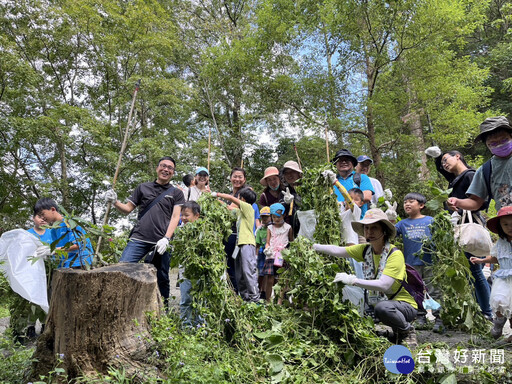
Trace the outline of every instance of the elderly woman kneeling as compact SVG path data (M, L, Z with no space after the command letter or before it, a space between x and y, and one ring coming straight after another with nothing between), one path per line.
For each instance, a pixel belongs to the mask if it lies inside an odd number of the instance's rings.
M398 341L413 348L417 346L415 330L411 323L416 318L417 312L417 305L414 299L400 283L406 278L406 266L403 253L390 242L396 235L395 227L387 218L386 214L381 209L371 209L366 212L363 220L351 223L354 231L365 238L369 244L362 244L344 247L317 244L313 245L314 250L339 257L352 258L357 261L363 263L363 271L364 279L360 279L355 276L344 273L337 274L335 281L340 281L345 284L360 287L369 291L365 295L366 304L374 308L374 312L384 325L391 326Z

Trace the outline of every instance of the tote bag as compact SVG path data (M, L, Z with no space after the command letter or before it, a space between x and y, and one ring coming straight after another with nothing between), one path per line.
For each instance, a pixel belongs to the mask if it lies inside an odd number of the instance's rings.
M464 210L461 222L463 224L457 224L455 227L455 237L464 251L476 256L481 256L479 257L490 255L491 249L493 245L491 237L487 229L486 229L480 224L473 222L473 216L470 211ZM469 218L469 222L465 223L466 216Z

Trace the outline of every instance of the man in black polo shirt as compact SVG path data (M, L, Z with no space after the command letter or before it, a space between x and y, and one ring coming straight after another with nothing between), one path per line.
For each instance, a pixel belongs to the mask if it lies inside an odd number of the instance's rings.
M172 186L170 182L175 170L175 160L167 156L160 159L156 169L157 177L156 181L139 184L126 203L118 202L116 193L110 189L105 196L106 202L111 202L117 210L126 215L132 212L135 208L139 207L138 221L133 229L128 243L122 254L120 262L129 262L138 263L154 246L155 254L151 262L157 269L157 279L160 292L166 305L169 298L170 286L169 279L170 253L167 249L169 241L173 234L179 222L181 210L181 206L185 201L182 191Z

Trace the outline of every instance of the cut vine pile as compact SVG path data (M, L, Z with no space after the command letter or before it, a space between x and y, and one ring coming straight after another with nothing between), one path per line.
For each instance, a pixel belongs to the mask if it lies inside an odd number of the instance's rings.
M483 334L489 334L490 323L484 318L476 301L474 290L470 285L470 280L474 280L470 270L469 262L462 249L454 238L453 227L448 212L443 211L435 216L434 221L430 226L432 237L424 242L424 249L432 254L433 285L437 286L442 295L441 304L441 318L446 327Z

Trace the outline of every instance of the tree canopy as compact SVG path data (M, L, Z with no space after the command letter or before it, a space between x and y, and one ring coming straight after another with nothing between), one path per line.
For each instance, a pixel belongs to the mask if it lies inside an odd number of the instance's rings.
M1 231L26 226L36 199L45 196L53 197L65 207L99 224L106 208L101 196L111 184L124 133L136 81L142 79L116 190L122 200L140 182L152 180L157 159L166 154L177 159L175 182L198 166L210 166L212 189L227 190L230 167L245 165L251 184L257 188L265 167L300 158L304 168L316 166L329 160L337 148L350 148L355 155L366 153L375 160L374 173L399 196L415 189L424 191L427 180L440 181L423 154L425 148L436 143L444 149L461 149L475 166L481 163L483 152L472 147L472 140L485 116L512 113L510 97L512 71L510 26L512 3L466 0L324 0L320 1L260 0L230 2L214 0L197 1L165 0L104 1L82 0L3 1L0 7L0 151L2 160L0 201Z

